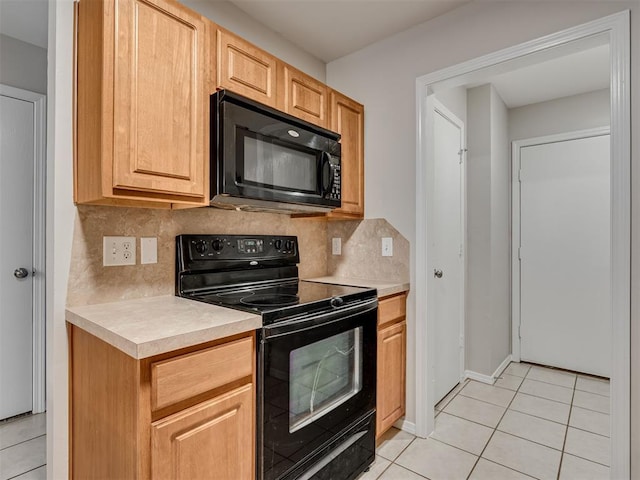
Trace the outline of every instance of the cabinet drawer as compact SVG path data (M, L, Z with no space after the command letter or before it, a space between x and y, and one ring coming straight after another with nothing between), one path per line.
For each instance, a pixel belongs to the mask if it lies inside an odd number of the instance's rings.
M254 362L253 353L253 337L248 337L175 358L153 363L151 367L151 405L153 410L159 409L219 387L238 379L252 375Z
M380 300L379 302L378 321L378 325L381 326L398 320L402 318L406 317L406 294L402 294Z

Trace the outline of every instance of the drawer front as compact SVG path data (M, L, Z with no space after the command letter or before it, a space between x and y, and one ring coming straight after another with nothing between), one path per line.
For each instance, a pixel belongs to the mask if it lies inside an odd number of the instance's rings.
M151 367L151 401L153 410L159 409L219 387L244 377L252 375L254 362L253 347L253 337L248 337L175 358L153 363Z
M407 293L402 294L386 298L379 301L378 324L380 326L397 321L406 317L406 301Z

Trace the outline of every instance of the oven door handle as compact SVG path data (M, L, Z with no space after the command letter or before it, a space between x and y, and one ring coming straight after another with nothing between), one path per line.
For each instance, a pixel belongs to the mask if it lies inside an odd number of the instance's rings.
M321 313L313 313L298 316L286 321L263 327L263 340L267 341L294 333L297 333L347 320L355 316L367 313L376 310L378 306L377 298L369 301L359 303L355 305L350 305L330 311Z

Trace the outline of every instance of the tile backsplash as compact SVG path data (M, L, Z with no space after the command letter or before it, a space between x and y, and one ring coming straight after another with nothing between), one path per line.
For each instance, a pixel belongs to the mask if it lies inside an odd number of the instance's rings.
M403 283L408 283L410 276L410 243L393 226L383 219L366 219L361 221L351 221L329 222L327 228L327 267L328 275ZM381 253L382 241L384 237L393 238L393 256L383 257ZM341 238L342 248L342 255L331 255L331 244L332 238Z
M81 205L77 207L67 299L67 306L73 306L102 303L134 298L173 294L175 279L175 236L182 233L203 234L269 234L294 235L298 237L300 252L299 274L302 279L330 275L404 283L409 281L409 243L384 219L370 219L359 221L327 221L323 218L291 218L287 215L239 212L207 208L180 210L163 210ZM135 266L103 267L103 236L133 236L137 238L137 261ZM140 237L157 237L158 264L140 264ZM384 236L393 238L393 257L381 257L381 240ZM331 256L331 240L334 236L342 238L342 256Z
M68 306L103 303L126 299L174 293L175 257L175 236L182 233L223 234L269 234L296 235L299 241L301 260L299 267L301 278L327 275L326 249L327 221L317 218L291 218L286 215L229 211L210 208L182 210L161 210L80 205L77 209L67 299ZM141 265L139 255L135 266L103 267L103 238L105 236L132 236L139 237L158 237L158 263Z

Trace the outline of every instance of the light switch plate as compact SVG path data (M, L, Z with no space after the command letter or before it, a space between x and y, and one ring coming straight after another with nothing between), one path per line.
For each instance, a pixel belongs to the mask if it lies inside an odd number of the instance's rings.
M341 255L341 238L337 237L339 238L332 238L332 255Z
M141 237L140 242L140 248L141 264L155 264L158 262L157 255L157 237Z
M389 237L383 237L382 240L382 256L386 256L389 257L393 256L393 238Z
M103 239L103 266L111 266L136 265L136 237L127 237L105 236Z

